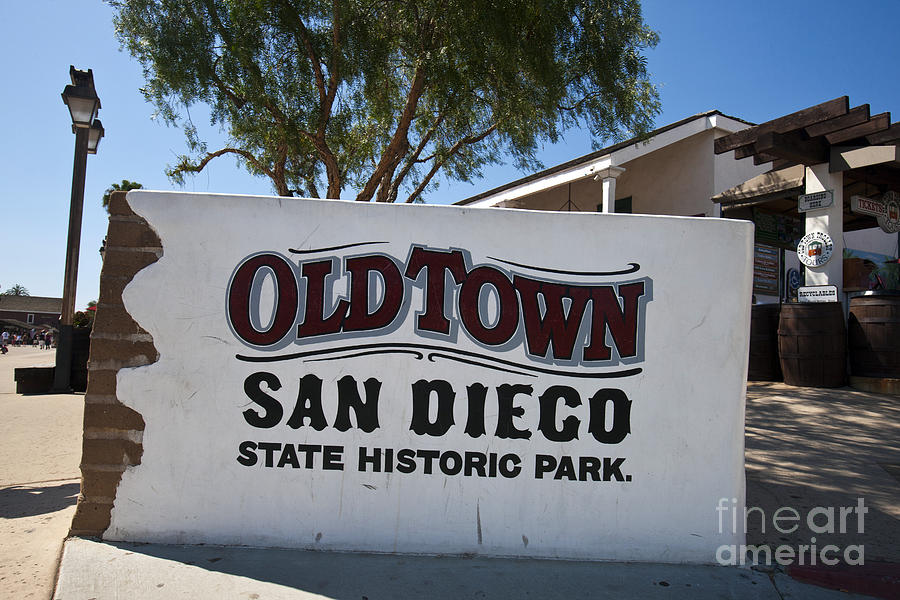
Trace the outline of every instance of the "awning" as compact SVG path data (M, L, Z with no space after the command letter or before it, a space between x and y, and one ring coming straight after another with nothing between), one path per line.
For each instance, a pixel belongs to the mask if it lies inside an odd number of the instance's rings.
M29 330L34 329L43 330L58 331L55 327L49 325L29 323L14 319L0 319L0 325L6 325L18 328L24 330Z
M804 189L805 165L795 165L780 170L764 173L712 197L712 202L717 203L734 208L759 204L802 193Z

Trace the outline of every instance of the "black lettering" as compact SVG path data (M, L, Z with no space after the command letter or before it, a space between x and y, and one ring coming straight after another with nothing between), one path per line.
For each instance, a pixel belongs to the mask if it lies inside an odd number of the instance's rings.
M244 411L243 416L249 425L259 428L271 428L275 426L281 421L283 414L283 408L280 402L262 390L260 384L265 383L271 391L277 391L282 387L280 381L274 374L266 372L256 372L247 377L244 383L245 394L255 403L265 410L261 416L257 411L251 408Z
M552 455L538 454L535 457L535 479L543 479L544 474L555 471L557 464L557 460Z
M461 455L457 452L451 450L441 453L440 460L440 468L443 474L450 476L457 475L462 469L463 463Z
M373 448L371 456L367 453L367 448L363 447L359 447L358 472L367 472L367 465L372 465L372 471L377 473L381 471L381 456L382 452L381 448Z
M397 454L397 465L396 470L401 473L411 473L416 470L415 455L415 450L406 448L398 451Z
M327 422L323 411L321 395L322 380L310 373L301 378L297 401L293 412L286 425L296 430L304 425L304 421L308 416L311 427L320 432L327 427Z
M258 459L255 452L257 445L252 441L244 441L239 446L240 456L236 459L239 463L245 466L253 466L257 463Z
M531 439L531 430L521 430L515 427L513 419L524 415L524 408L513 405L516 395L521 394L531 395L533 391L532 385L518 384L502 384L497 388L498 396L498 422L496 430L496 437L504 439Z
M487 387L479 383L475 383L467 387L468 411L465 431L470 437L477 438L486 434L485 427L485 404L487 392Z
M316 453L322 450L322 445L298 444L297 447L300 452L305 456L305 466L308 470L314 467L315 457Z
M609 444L615 444L620 442L631 432L630 425L630 416L631 402L622 390L609 388L600 390L589 400L590 408L590 416L589 431L598 442ZM609 403L612 403L613 411L612 426L610 430L606 431L606 410Z
M500 474L504 477L509 478L515 478L521 471L520 464L521 460L519 456L515 454L507 454L500 458L499 465Z
M597 457L587 456L581 456L579 459L579 481L586 481L589 474L592 481L600 481L601 479L600 473L601 461Z
M299 468L300 464L294 445L290 444L285 444L279 461L276 467L282 468L289 464L293 468Z
M621 481L627 480L621 471L621 467L625 460L625 458L616 458L614 461L608 457L603 457L603 481L610 481L612 480Z
M266 467L274 467L274 452L281 449L281 444L279 443L260 442L258 445L258 449L265 452L265 461L264 463Z
M562 428L557 429L557 407L561 398L567 407L572 408L580 406L582 402L577 391L569 386L556 385L550 387L539 397L540 409L540 418L538 428L547 440L557 442L567 442L578 439L578 429L581 421L573 415L566 417L562 423Z
M465 476L471 476L476 473L479 477L486 477L485 467L487 460L485 454L478 452L465 452L464 456L465 460Z
M323 470L344 470L344 466L342 460L342 454L344 450L344 446L324 446L323 451Z
M427 381L420 380L412 384L412 394L413 408L410 429L418 435L428 435L436 437L444 435L454 423L453 408L455 397L455 392L449 382L442 380ZM431 422L429 416L429 411L432 392L437 393L438 406L437 415L435 421Z
M356 381L352 376L346 375L337 382L338 392L338 407L337 416L334 423L334 428L343 432L351 428L349 412L352 407L356 418L357 427L366 433L370 433L379 427L378 416L378 406L379 394L382 383L374 378L370 378L364 381L366 401L361 400Z
M415 454L423 459L423 474L433 474L433 461L439 457L439 452L435 450L418 450Z
M558 467L554 475L555 480L567 479L570 480L576 480L577 476L572 458L571 456L564 455L560 458Z

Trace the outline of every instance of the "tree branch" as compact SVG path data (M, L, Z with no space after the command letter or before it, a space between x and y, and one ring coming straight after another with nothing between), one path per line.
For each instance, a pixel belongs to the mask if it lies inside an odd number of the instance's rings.
M438 172L445 162L459 151L463 146L477 143L481 141L497 129L497 123L491 125L488 129L478 134L461 139L454 144L443 158L436 158L435 162L430 170L417 187L413 191L407 199L405 203L412 203L418 198L434 176Z
M423 93L426 79L424 68L421 64L417 66L404 108L399 118L397 128L374 171L357 197L356 201L369 201L372 197L387 170L393 170L408 150L408 131L419 99Z
M392 203L396 201L399 191L400 185L407 176L415 164L419 162L419 157L424 149L430 141L440 124L445 120L446 113L443 108L437 116L428 130L422 138L416 148L407 158L397 177L393 178L389 197L387 201Z

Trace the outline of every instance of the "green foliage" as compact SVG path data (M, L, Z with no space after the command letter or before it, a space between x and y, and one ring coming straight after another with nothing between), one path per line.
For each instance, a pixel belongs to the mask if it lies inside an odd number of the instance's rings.
M401 190L410 203L436 184L432 179L441 169L449 179L468 180L508 153L520 168L538 168L535 153L542 141L557 142L569 127L587 126L596 140L621 139L648 131L659 108L657 91L649 81L643 50L658 43L657 35L644 24L638 0L506 0L502 2L438 0L107 0L117 11L115 23L120 41L144 65L147 84L142 90L167 122L184 126L191 156L182 156L168 173L176 181L202 170L211 159L227 154L236 155L251 173L270 177L278 194L334 197L349 186L358 192L357 200L397 201ZM195 102L211 105L212 122L228 131L228 146L210 152L186 114Z
M135 189L142 189L142 184L124 179L119 183L113 183L110 187L106 189L102 198L102 206L108 210L110 209L108 207L111 193L115 191L129 191Z
M3 295L18 296L30 296L29 290L20 284L16 284L11 287L4 292L3 291Z
M90 311L76 311L73 316L73 326L80 328L92 328L94 320L94 313Z

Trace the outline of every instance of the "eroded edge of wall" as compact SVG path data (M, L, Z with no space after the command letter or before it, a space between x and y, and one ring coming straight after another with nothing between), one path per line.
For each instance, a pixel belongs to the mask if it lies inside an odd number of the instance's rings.
M143 451L142 441L145 424L141 415L119 401L116 390L118 369L149 365L159 358L151 336L134 321L123 305L122 292L138 271L158 260L162 255L161 241L145 220L134 213L127 204L125 192L112 192L109 204L110 216L105 256L100 278L100 294L92 333L84 414L81 491L69 535L100 537L109 526L117 489L123 473L128 467L140 464Z

